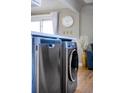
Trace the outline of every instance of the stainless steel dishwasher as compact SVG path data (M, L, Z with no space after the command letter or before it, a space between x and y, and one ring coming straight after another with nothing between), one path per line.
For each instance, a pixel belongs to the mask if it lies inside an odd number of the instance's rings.
M35 59L36 64L35 62L35 69L36 67L35 71L36 79L35 78L36 82L36 93L61 93L62 89L61 90L62 85L61 87L62 77L62 53L61 55L62 49L62 44L60 39L43 38L42 38L38 39L38 41L39 43L36 44Z

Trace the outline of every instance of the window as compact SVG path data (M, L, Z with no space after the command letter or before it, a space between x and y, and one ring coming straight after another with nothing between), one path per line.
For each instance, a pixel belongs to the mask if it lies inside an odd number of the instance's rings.
M43 23L42 26L42 32L45 33L50 34L54 34L53 29L53 24L51 20L45 20L41 22Z
M53 24L51 19L44 19L40 21L32 21L31 24L32 28L31 26L31 31L40 32L50 34L54 34L53 29Z

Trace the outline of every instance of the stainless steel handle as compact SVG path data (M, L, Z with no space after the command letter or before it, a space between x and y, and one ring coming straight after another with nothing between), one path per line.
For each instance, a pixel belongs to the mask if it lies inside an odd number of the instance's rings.
M36 81L36 93L39 93L39 45L36 45L36 49L35 53L36 51L35 55L36 53L35 58L36 56L35 60L36 58L35 65L36 70L35 68Z
M59 66L61 61L61 56L60 51L61 53L60 49L59 47Z

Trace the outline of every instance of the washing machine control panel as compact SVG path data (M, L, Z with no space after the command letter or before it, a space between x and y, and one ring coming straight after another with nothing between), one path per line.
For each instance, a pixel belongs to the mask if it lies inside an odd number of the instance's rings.
M76 48L77 46L76 47L76 42L68 42L67 47L68 48Z

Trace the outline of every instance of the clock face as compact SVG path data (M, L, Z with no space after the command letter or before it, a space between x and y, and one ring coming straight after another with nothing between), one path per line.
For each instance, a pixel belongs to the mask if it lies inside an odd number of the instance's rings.
M62 23L65 27L69 27L73 25L73 18L70 16L66 16L62 19Z

